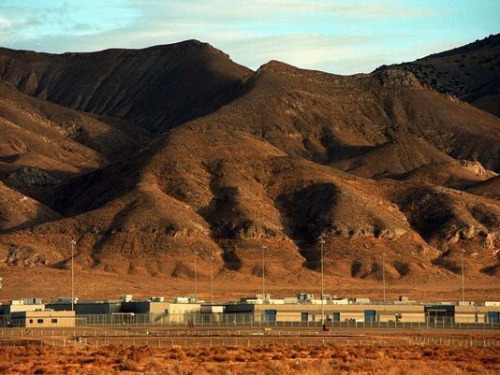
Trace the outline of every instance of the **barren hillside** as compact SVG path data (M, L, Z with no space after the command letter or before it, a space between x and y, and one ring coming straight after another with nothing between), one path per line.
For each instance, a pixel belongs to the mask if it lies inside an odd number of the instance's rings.
M420 81L429 85L440 92L449 93L479 108L494 114L500 117L500 35L496 34L461 47L451 50L435 54L419 59L414 62L397 65L395 67L413 72Z
M55 275L65 276L70 263L70 240L77 240L76 264L80 272L124 278L129 274L154 285L156 277L171 281L169 291L198 275L205 281L214 269L219 286L239 280L259 291L264 244L267 279L291 289L316 285L321 261L319 239L324 236L325 271L330 284L336 279L366 290L382 278L382 261L389 281L417 289L430 280L440 281L460 277L462 258L469 278L479 285L495 285L499 278L500 205L496 191L500 161L500 119L420 82L411 72L395 69L381 70L366 75L342 76L304 70L274 60L253 72L232 62L226 55L205 44L193 41L136 51L111 50L89 54L50 55L8 50L0 50L0 75L4 80L0 102L0 122L5 135L0 145L3 189L11 198L0 201L6 212L0 223L0 252L6 255L0 268L28 272L34 267L50 267ZM25 211L13 213L25 194L30 205ZM82 280L90 296L92 283ZM93 113L88 115L60 105Z
M239 84L241 79L252 72L248 69L232 62L227 55L205 43L192 40L170 45L158 46L140 50L112 49L94 53L69 53L60 55L42 54L26 51L0 50L0 79L10 83L26 94L68 107L91 113L127 120L153 132L160 132L173 127L187 120L209 113L230 100L239 93Z

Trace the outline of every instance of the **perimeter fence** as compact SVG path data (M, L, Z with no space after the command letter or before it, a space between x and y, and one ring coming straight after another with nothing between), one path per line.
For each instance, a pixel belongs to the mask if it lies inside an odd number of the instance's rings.
M189 314L111 314L77 315L76 326L163 326L170 327L185 326L190 324L196 327L247 327L292 328L322 328L322 321L285 321L269 320L254 314L246 314L242 313L234 314ZM349 328L412 329L429 329L500 330L500 323L494 322L457 322L452 319L444 319L442 320L431 320L421 322L389 321L384 322L375 320L365 321L348 320L342 321L326 321L325 325L327 329L344 328Z
M231 346L286 345L337 345L390 346L398 347L405 346L448 346L500 348L500 340L498 336L484 335L457 335L439 331L432 334L408 335L345 334L319 331L315 330L289 330L279 329L270 331L244 330L208 330L189 332L185 330L144 328L137 327L133 329L87 328L69 329L42 329L28 330L16 329L0 330L0 346L24 346L28 345L41 346L47 345L83 347L87 346L98 347L114 345L131 346L173 347L182 346Z
M98 314L76 315L75 327L121 326L126 327L148 326L165 327L185 327L189 325L193 327L218 327L235 328L240 327L259 328L281 328L304 329L311 328L322 329L322 322L317 320L299 321L278 321L254 314L239 313L235 314L224 313L220 314L200 314L196 313L176 314L157 314L114 313L110 314ZM442 329L465 330L500 330L500 322L477 322L469 321L457 322L453 319L430 320L418 322L404 321L379 321L375 320L363 321L350 319L343 321L335 321L329 320L325 322L325 328L332 330L339 328L369 328L392 329ZM7 314L0 317L0 327L10 327L10 318ZM46 326L36 328L48 328Z

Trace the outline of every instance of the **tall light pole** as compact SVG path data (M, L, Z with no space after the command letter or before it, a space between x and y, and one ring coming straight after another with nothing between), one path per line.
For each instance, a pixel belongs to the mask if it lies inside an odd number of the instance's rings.
M76 241L74 239L70 241L71 245L71 311L74 311L74 246L76 245Z
M325 311L324 302L324 248L325 240L323 236L322 235L319 241L321 250L321 308L322 322L324 325L325 321L325 314L324 309Z
M261 245L262 255L262 300L264 304L265 296L265 252L267 248L266 245Z
M211 260L211 302L214 303L214 278L213 269L213 265L215 258L213 255L210 256Z
M197 302L197 256L198 252L196 251L193 252L194 256L194 284L195 289L194 294L195 302Z
M462 302L466 301L465 300L465 287L464 268L464 258L465 250L462 249L461 252L462 252L461 263L461 273L462 291Z
M386 287L385 270L385 258L386 254L385 251L382 255L382 260L383 282L383 301L386 302Z

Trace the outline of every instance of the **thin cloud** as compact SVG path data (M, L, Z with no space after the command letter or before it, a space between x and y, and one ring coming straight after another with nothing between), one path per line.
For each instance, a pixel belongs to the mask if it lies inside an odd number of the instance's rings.
M342 68L340 62L348 56L352 56L362 51L367 43L376 41L376 37L372 36L361 37L355 36L326 36L306 34L296 34L294 35L285 35L277 37L262 37L260 38L244 37L232 40L227 40L228 48L233 51L232 56L236 61L245 58L249 66L254 69L271 60L279 60L295 66L305 68L331 71L341 74L349 72ZM246 45L252 45L252 55L249 55ZM349 71L352 71L352 64Z
M298 15L308 15L312 14L338 16L353 18L376 17L384 18L391 17L422 17L440 13L434 7L411 6L406 2L388 0L375 2L366 0L334 1L278 0L271 2L267 0L257 0L245 2L239 2L223 0L210 1L200 0L181 1L171 0L167 2L132 0L127 4L132 8L136 9L145 15L152 16L168 17L174 15L183 19L191 19L201 17L216 22L220 20L225 22L229 19L233 22L239 22L251 19L270 20L279 19L283 16Z
M0 28L7 28L12 27L13 23L12 21L0 15Z

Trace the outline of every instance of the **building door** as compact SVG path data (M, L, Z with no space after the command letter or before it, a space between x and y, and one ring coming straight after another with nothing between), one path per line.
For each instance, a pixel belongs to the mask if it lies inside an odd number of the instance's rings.
M265 310L265 320L268 322L276 322L276 310Z
M332 321L335 322L340 322L340 312L333 312L332 315Z
M367 322L375 322L376 320L376 311L374 310L364 310L364 321Z
M491 311L487 313L488 324L489 323L500 323L500 312L491 312Z
M308 322L309 313L307 312L301 312L301 322Z
M427 322L435 324L440 323L453 323L455 316L455 305L429 305L424 307L425 314Z

